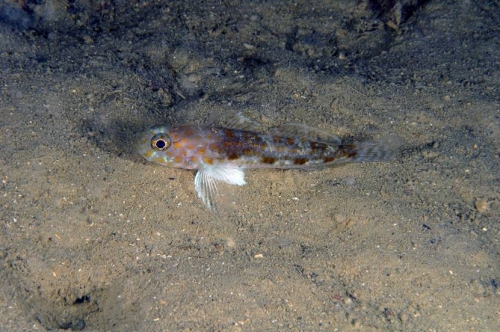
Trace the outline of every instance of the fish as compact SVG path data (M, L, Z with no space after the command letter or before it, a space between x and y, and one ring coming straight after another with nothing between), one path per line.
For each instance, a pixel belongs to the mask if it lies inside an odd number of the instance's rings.
M136 146L137 152L147 160L167 167L196 170L194 185L196 193L209 210L217 210L216 198L219 194L219 186L220 182L240 186L246 185L245 170L264 168L313 170L339 164L359 162L374 162L391 160L398 153L402 141L393 135L379 140L357 142L344 144L337 136L326 133L321 130L298 124L286 124L264 131L250 120L233 121L229 126L182 125L178 126L156 126L142 133Z

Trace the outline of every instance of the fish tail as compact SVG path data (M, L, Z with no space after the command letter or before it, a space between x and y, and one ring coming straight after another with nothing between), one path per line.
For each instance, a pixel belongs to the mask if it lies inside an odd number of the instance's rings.
M353 162L370 162L387 161L393 159L398 155L403 142L399 137L394 136L391 136L378 140L355 143L356 151L355 155L348 161Z

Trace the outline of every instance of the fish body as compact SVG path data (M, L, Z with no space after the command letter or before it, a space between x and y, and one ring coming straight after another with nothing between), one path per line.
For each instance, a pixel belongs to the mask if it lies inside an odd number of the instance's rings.
M138 153L148 160L169 167L198 170L195 179L195 188L199 196L209 209L214 208L217 194L217 185L219 181L235 185L245 185L244 169L267 168L290 169L314 169L340 163L382 161L390 159L400 146L394 139L347 144L343 144L337 137L300 125L291 124L275 128L272 133L262 133L246 129L203 126L154 127L144 133L138 142Z

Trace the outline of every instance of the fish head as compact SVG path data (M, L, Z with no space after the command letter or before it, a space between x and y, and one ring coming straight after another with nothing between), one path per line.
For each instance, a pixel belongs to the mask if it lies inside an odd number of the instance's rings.
M163 126L158 126L145 131L140 137L136 146L136 151L147 160L153 162L169 167L192 169L196 168L197 166L196 158L189 151L187 142L189 138L183 137L182 132L176 129Z

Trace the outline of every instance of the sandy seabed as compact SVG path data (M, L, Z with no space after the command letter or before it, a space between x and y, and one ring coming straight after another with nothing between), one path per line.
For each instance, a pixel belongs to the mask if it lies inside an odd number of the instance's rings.
M361 330L366 331L500 331L500 5L498 1L265 1L143 1L1 1L0 6L0 167L2 182L0 194L0 330L177 331ZM194 192L193 172L147 164L132 148L138 134L153 125L222 123L237 112L269 126L299 122L353 141L398 136L405 142L397 159L391 162L351 164L314 171L255 170L246 173L247 187L225 189L220 216L208 212Z

